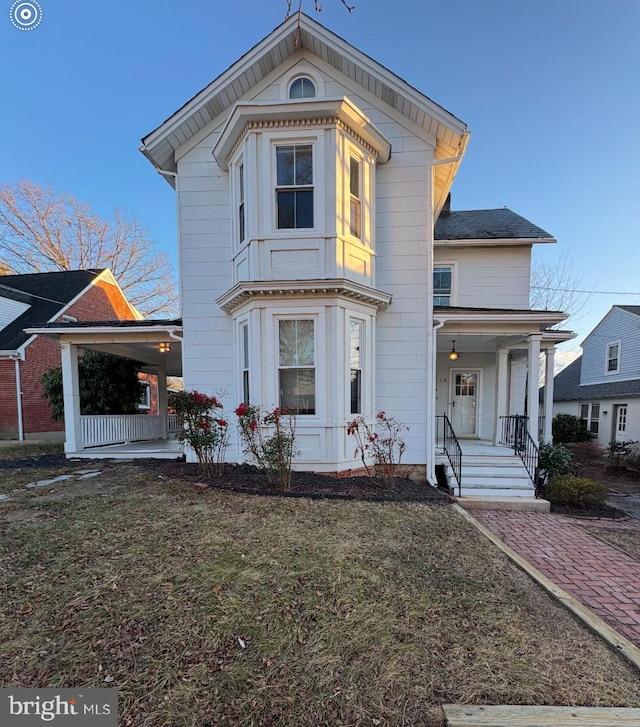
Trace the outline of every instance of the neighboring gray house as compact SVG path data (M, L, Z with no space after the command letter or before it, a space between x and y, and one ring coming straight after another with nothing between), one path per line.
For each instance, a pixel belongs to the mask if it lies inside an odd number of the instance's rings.
M587 337L583 343L583 354L555 377L553 416L559 413L568 413L580 417L601 446L605 447L612 441L640 440L640 305L615 305Z

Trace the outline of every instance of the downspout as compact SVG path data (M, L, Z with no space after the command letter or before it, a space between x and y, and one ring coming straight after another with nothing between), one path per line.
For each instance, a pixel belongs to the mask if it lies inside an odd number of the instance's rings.
M14 359L15 370L16 394L18 429L19 441L24 441L23 403L22 397L21 384L20 357L17 355Z
M433 334L432 359L432 374L431 389L432 393L431 400L432 404L431 406L432 410L430 413L432 425L434 428L434 447L429 476L433 486L437 486L437 480L435 470L435 444L437 437L436 408L437 368L437 331L445 325L446 320L441 320L437 322L434 319L432 328Z
M435 347L435 333L433 327L433 297L432 293L433 281L434 233L435 224L434 213L434 191L435 177L434 166L430 165L427 180L428 187L427 192L427 233L428 237L426 241L427 269L427 303L426 308L427 322L427 361L429 361L429 351L431 351L431 365L428 366L426 412L426 476L428 483L435 485L436 481L435 476L435 376L433 354Z

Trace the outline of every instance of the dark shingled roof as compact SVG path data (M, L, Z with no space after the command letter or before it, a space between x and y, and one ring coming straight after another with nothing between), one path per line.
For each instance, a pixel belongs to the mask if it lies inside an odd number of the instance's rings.
M582 355L554 377L554 401L588 401L621 397L633 397L640 396L640 379L599 384L593 384L580 386Z
M615 307L619 308L627 312L640 316L640 305L616 305Z
M70 302L86 288L103 270L77 270L54 272L0 276L0 296L29 304L30 308L0 331L0 350L16 350L31 337L22 329L41 324L45 324L53 318Z
M554 239L552 235L519 215L506 208L500 209L456 211L442 211L435 226L435 237L436 241L475 239Z

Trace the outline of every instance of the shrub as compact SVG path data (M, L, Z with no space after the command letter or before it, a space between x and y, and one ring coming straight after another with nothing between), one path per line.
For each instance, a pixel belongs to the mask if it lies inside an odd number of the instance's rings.
M221 474L224 468L225 456L229 436L228 429L228 422L223 417L218 417L213 413L217 409L222 409L223 404L214 396L209 396L196 391L182 391L171 393L168 398L168 403L178 416L179 428L177 435L179 441L188 443L196 455L203 474L210 474L215 470L216 474Z
M570 450L560 444L542 443L539 448L539 467L547 479L557 476L572 474L574 470L573 456Z
M391 487L395 484L396 472L406 447L405 443L399 436L400 432L409 428L396 419L387 415L384 411L378 411L373 424L362 416L356 417L347 426L347 434L353 436L356 440L356 448L353 456L359 456L370 478L373 479L376 471L381 473L386 487ZM371 468L368 459L372 459L375 467L375 471Z
M590 479L567 474L551 478L546 489L546 496L553 504L590 509L601 507L605 504L608 494L607 488L600 483Z
M565 443L589 441L592 437L587 430L584 422L577 417L569 414L562 413L555 416L552 422L552 435L555 443Z
M611 441L607 449L607 455L616 467L620 466L622 461L626 462L634 459L635 446L639 443L636 441L631 440L623 442Z
M245 454L249 454L263 471L272 485L283 490L289 490L291 482L292 459L296 456L295 442L296 414L276 408L262 415L259 407L242 403L234 410L237 416Z

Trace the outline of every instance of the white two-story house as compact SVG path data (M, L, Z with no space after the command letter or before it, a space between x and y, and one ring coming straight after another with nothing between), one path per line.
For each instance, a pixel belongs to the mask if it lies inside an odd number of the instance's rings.
M289 18L143 139L142 152L175 191L179 238L182 371L186 388L210 393L224 391L224 404L231 411L242 401L265 407L281 406L297 411L297 468L335 474L360 468L345 428L349 419L383 410L408 425L404 463L433 484L437 462L446 460L453 438L497 450L512 416L527 414L531 433L537 442L540 413L548 414L543 436L550 438L551 396L539 413L538 392L541 353L546 354L552 372L554 346L571 335L551 328L567 318L561 312L529 311L529 283L532 245L556 242L548 233L507 209L450 212L448 197L469 140L467 125L394 74L304 14ZM63 340L74 346L78 342L68 330ZM231 459L243 458L237 446L228 453Z
M583 354L555 377L554 400L554 414L567 413L579 417L600 447L607 447L611 442L640 441L640 305L614 305L582 343Z

